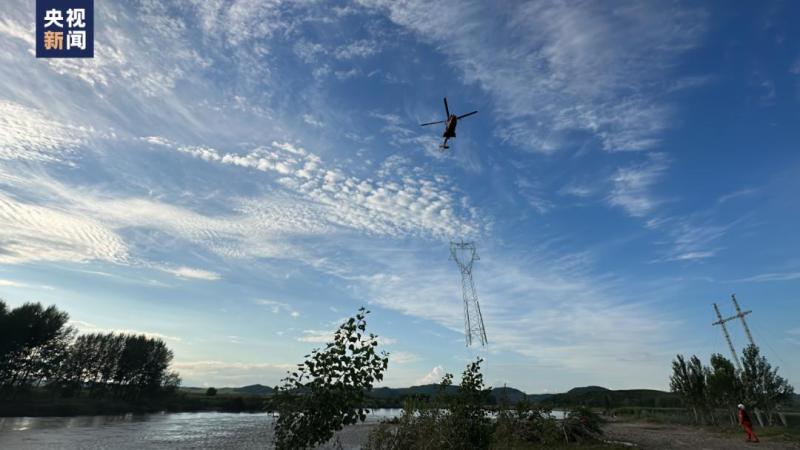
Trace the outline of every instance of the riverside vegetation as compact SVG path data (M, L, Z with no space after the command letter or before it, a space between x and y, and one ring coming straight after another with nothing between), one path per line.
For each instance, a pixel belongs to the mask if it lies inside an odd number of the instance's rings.
M745 348L741 361L741 370L737 369L732 362L719 354L713 354L710 359L710 367L703 365L699 358L693 355L688 361L683 355L678 355L672 364L673 372L670 378L670 386L672 391L680 395L696 424L704 424L719 425L726 421L733 425L737 423L737 404L744 403L749 410L754 411L760 426L775 424L776 416L785 427L788 423L782 410L791 405L794 398L794 389L787 380L778 375L778 367L774 368L760 352L757 346L751 345Z
M4 399L0 415L36 414L41 411L68 414L73 412L94 413L96 409L86 408L87 402L81 401L83 408L73 411L78 403L67 400L82 397L104 402L101 409L126 410L133 404L142 404L155 399L162 399L173 394L180 384L179 374L168 370L174 354L161 339L141 335L118 333L94 333L77 335L75 328L67 326L69 315L53 306L45 307L37 303L27 303L10 310L4 302L0 301L0 398Z
M526 400L518 402L514 408L503 401L494 420L488 407L490 390L485 386L480 368L483 359L478 359L467 366L455 394L447 393L453 382L453 374L446 374L439 385L438 393L432 397L406 399L402 416L398 419L381 423L372 431L364 448L370 450L457 449L513 449L544 445L547 449L561 444L580 443L607 448L601 441L600 418L586 407L571 411L564 420L558 421L549 414L549 410L534 407ZM366 315L370 312L361 308L357 315L341 325L325 348L313 350L295 371L289 373L282 386L278 386L269 404L270 409L279 414L275 427L275 448L280 449L308 449L329 441L342 427L365 421L367 411L363 407L366 394L372 390L373 383L381 380L389 362L389 354L377 352L378 336L366 332Z

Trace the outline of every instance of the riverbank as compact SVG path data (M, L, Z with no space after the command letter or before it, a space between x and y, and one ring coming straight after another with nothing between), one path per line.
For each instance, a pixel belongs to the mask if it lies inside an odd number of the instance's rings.
M638 422L609 422L603 427L606 440L635 444L635 448L650 450L692 449L729 450L751 449L755 446L765 449L786 450L800 450L800 439L796 440L790 435L781 435L770 431L760 434L761 444L754 444L745 442L743 432L737 433L732 430L711 430L703 427L672 424L662 424ZM757 433L761 430L756 429Z

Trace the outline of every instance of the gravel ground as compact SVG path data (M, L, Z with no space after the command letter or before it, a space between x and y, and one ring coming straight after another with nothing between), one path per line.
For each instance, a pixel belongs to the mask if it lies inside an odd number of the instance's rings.
M335 435L334 440L318 448L317 450L334 450L339 448L336 443L336 438L341 444L341 448L345 450L353 450L360 449L364 442L365 444L370 433L377 425L377 423L367 423L361 423L345 427Z
M714 433L700 428L687 426L616 422L607 424L604 428L607 440L630 443L634 443L638 448L655 450L668 449L725 450L756 449L796 450L800 449L800 442L789 442L777 440L773 438L761 438L761 443L751 443L745 442L745 434L731 436Z

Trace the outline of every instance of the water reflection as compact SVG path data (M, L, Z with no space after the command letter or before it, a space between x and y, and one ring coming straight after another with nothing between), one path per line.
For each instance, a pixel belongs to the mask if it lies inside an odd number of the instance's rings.
M124 450L143 449L266 449L271 441L273 416L265 414L201 412L191 413L131 414L113 416L46 417L42 418L0 418L0 449L77 449L95 450L111 448ZM384 418L399 416L401 409L379 409L371 411L366 424L352 426L340 432L338 436L345 449L358 449L373 425Z

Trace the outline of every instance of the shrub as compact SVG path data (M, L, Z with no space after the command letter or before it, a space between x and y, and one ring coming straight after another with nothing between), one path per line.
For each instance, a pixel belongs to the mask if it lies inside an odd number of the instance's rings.
M287 376L283 385L275 388L275 393L269 404L270 408L280 415L275 424L275 448L280 449L301 449L313 447L329 440L344 426L366 420L367 410L363 409L365 391L371 390L374 382L381 381L388 364L388 354L384 352L377 354L376 349L378 343L376 334L366 334L366 315L370 312L361 307L356 316L347 320L335 333L333 341L322 350L314 349L304 362L298 365L298 369Z

